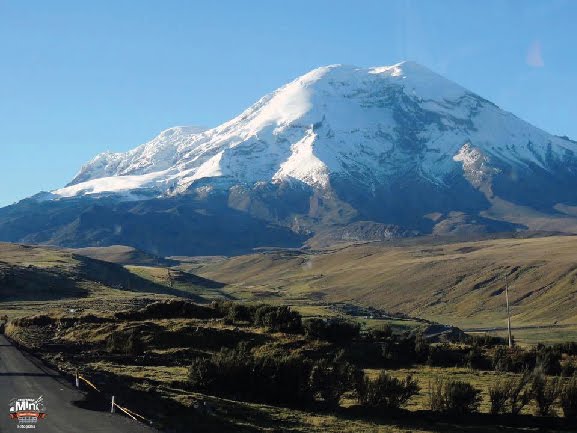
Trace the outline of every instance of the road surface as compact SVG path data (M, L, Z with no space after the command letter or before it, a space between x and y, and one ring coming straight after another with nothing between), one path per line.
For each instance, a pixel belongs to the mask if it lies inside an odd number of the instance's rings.
M548 325L528 325L512 327L511 328L512 331L519 330L542 329L561 329L565 328L574 327L576 324L550 324ZM469 332L473 333L480 332L486 332L507 331L508 327L504 326L498 327L489 327L467 328L462 328L463 332Z
M55 372L43 366L40 362L21 352L11 344L4 336L0 334L0 433L17 432L60 433L152 433L157 431L121 415L83 409L75 406L73 402L83 400L83 395ZM39 420L35 429L27 429L17 428L17 421L9 418L10 401L15 398L36 398L43 396L47 415L45 419Z

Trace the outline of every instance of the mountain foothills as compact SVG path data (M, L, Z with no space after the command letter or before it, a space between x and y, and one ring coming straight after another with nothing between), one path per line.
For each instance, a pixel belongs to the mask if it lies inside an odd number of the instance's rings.
M236 118L213 129L182 127L170 128L151 141L125 153L102 153L86 164L65 188L42 193L0 210L0 238L4 241L54 244L69 247L128 245L159 255L236 254L267 246L297 247L306 242L319 246L340 241L378 240L427 234L468 236L496 232L536 231L577 234L577 143L565 137L553 136L500 109L494 104L414 62L404 62L392 66L371 68L335 65L315 69L259 100Z

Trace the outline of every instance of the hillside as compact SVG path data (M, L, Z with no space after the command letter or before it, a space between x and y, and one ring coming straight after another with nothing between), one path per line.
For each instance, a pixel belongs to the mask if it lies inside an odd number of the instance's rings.
M364 244L313 252L291 251L280 251L234 257L215 264L208 264L195 270L199 275L235 285L237 291L247 297L254 296L260 299L282 299L315 304L342 302L362 304L464 327L499 327L505 324L505 302L503 290L506 276L510 284L513 323L517 325L528 324L576 323L577 316L577 236L555 236L525 239L496 239L468 242L443 243L439 240L426 243L409 242Z
M173 295L189 297L194 296L187 291L170 287L134 273L120 265L87 257L65 250L54 248L4 243L0 243L0 292L2 303L20 301L53 301L79 299L83 298L101 300L107 297L133 297L145 294ZM212 283L199 278L195 278L196 283ZM190 275L189 280L195 277Z
M169 266L177 264L177 262L165 259L145 252L132 247L120 245L115 245L107 247L90 247L74 249L71 250L73 253L84 256L103 261L125 265L158 266Z

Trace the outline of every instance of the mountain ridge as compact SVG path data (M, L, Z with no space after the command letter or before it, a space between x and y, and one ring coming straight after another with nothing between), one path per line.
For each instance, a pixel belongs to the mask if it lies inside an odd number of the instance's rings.
M125 153L103 153L90 160L67 186L0 210L0 240L53 243L73 247L124 244L165 255L203 253L203 247L216 254L247 251L255 247L278 246L293 247L306 238L322 232L324 239L376 240L410 234L458 235L529 230L577 234L577 217L572 210L577 203L577 157L577 143L563 137L554 136L523 121L480 96L414 62L402 62L391 66L364 68L336 64L315 69L268 94L233 119L214 128L177 127L166 130L152 140ZM238 223L246 233L227 226L226 235L241 239L231 251L205 231L221 230L214 223L226 224L227 218ZM191 229L200 243L188 250L176 237L192 242ZM169 221L173 230L142 226L151 222L161 226ZM41 209L53 216L49 222L42 221ZM174 248L161 236L174 236Z
M389 67L359 68L353 66L333 65L315 69L262 98L234 119L215 128L204 130L197 128L169 128L151 141L125 153L105 153L99 155L86 165L67 187L56 191L56 195L67 196L91 193L116 192L146 187L157 188L159 195L184 192L197 181L211 177L232 178L232 183L278 182L295 179L317 188L328 188L330 174L354 175L353 170L358 171L357 179L372 187L377 182L368 175L371 170L378 170L382 176L390 175L394 167L395 159L407 159L403 152L418 153L421 161L410 161L419 174L434 182L443 183L443 177L454 168L454 158L465 146L472 146L486 158L488 153L519 165L529 162L545 168L546 153L538 152L544 143L538 143L537 150L529 144L544 139L553 146L551 155L561 159L574 143L547 134L510 114L501 111L492 103L413 62L403 62ZM498 139L479 132L472 119L484 115L483 121L494 123L502 122L504 128L525 136L510 145L506 152L486 149ZM408 121L420 121L424 115L436 117L425 121L428 137L397 132ZM369 165L362 153L382 159L378 164ZM251 152L252 164L242 164L246 152ZM455 136L446 138L442 129L451 129ZM399 143L399 138L413 143ZM438 153L443 159L434 157Z

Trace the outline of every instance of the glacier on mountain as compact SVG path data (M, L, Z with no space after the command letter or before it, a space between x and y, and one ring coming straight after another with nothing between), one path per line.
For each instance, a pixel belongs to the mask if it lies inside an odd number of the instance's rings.
M264 97L235 118L215 128L177 127L166 130L149 142L125 153L102 153L84 166L69 185L52 192L53 199L98 194L122 194L126 197L163 196L184 193L213 180L220 186L228 187L238 184L254 185L259 182L275 183L297 181L319 190L330 190L332 177L346 178L371 190L398 178L417 177L441 186L456 172L461 172L475 186L479 186L483 173L505 165L521 170L537 167L551 171L550 160L561 161L576 150L577 146L571 141L551 135L502 110L490 102L414 62L403 62L392 66L369 68L335 65L315 69ZM475 152L482 161L471 162Z

